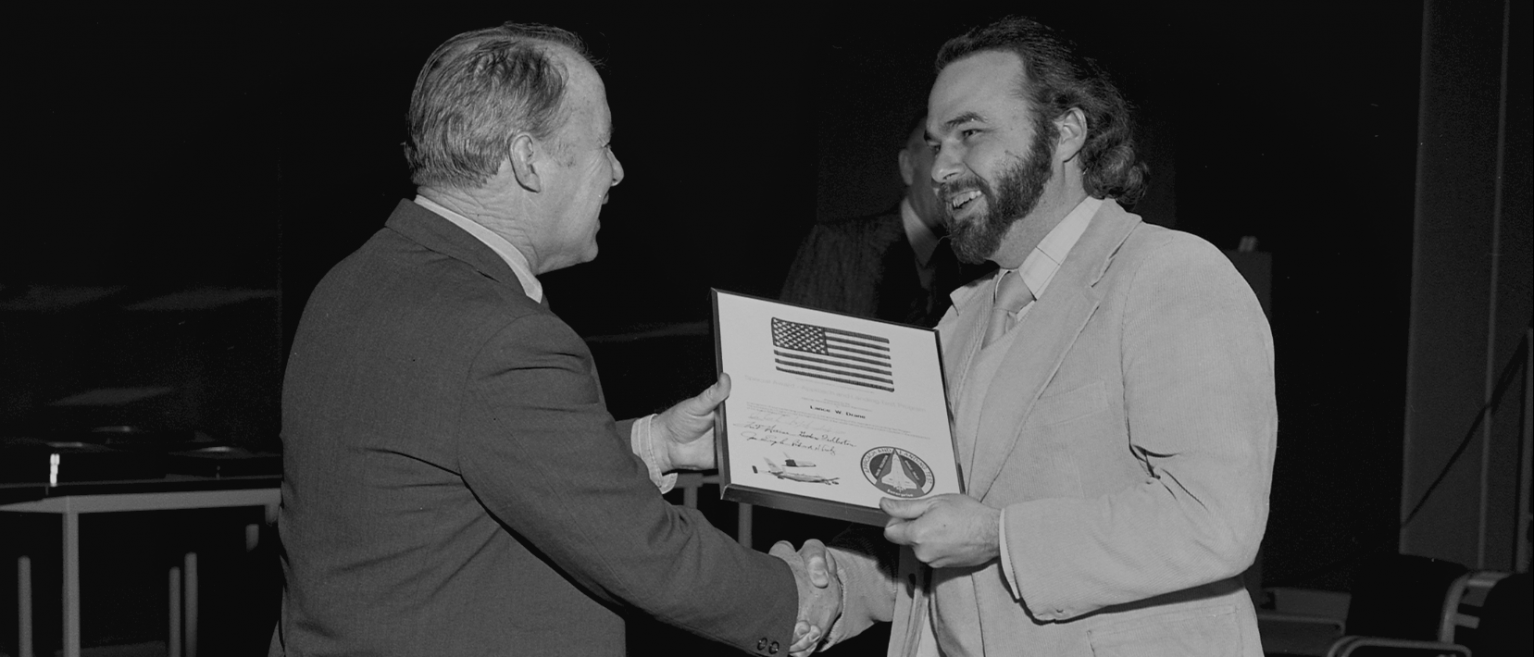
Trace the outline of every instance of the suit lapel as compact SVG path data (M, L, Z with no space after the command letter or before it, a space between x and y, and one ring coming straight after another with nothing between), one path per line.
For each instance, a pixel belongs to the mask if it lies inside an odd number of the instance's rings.
M952 321L940 325L941 352L949 400L968 399L971 382L970 373L974 366L987 323L980 320L989 316L992 303L988 293L992 288L992 276L986 276L954 291L951 295L953 313L957 315ZM950 421L954 426L956 453L961 469L960 476L967 483L970 479L969 465L974 452L973 440L958 428L959 416L954 413L954 405L950 404Z
M978 499L983 499L1011 453L1023 438L1022 431L1035 404L1101 302L1101 291L1096 288L1118 248L1140 222L1139 218L1126 212L1111 200L1104 203L1049 285L1044 295L1019 323L1013 340L994 378L986 389L975 444L968 493Z

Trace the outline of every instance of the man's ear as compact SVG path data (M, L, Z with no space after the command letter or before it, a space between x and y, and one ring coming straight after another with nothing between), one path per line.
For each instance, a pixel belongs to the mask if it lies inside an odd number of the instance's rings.
M1076 157L1084 147L1087 135L1088 125L1084 112L1079 108L1073 107L1054 120L1058 134L1055 149L1055 159L1060 162L1067 162Z
M909 149L902 148L898 154L898 160L901 177L908 188L913 182L913 178L915 174L914 164Z
M538 170L539 166L543 164L541 157L542 153L530 135L524 133L516 136L511 143L508 156L512 171L519 185L528 191L541 192L541 182Z

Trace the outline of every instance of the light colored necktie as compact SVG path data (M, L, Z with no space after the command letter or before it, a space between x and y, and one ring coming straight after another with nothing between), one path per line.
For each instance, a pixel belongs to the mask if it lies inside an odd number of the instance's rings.
M983 346L988 347L1008 331L1015 323L1014 314L1025 307L1035 299L1032 292L1016 271L1004 271L997 289L996 298Z

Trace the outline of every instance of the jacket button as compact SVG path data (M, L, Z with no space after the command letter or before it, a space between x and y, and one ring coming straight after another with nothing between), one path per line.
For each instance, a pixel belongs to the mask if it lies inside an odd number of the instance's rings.
M770 645L768 650L769 654L776 654L779 652L780 648L779 642L773 641Z
M763 651L767 649L768 645L768 639L764 638L760 638L755 648L759 651Z

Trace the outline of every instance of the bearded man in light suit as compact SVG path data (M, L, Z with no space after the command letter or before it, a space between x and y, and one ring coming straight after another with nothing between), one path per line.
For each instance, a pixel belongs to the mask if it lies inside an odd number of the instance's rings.
M833 644L878 621L893 621L889 655L1216 656L1262 655L1253 606L1238 576L1255 558L1265 527L1276 434L1272 339L1265 317L1249 287L1221 252L1198 237L1150 225L1124 209L1143 192L1146 176L1134 153L1127 105L1101 69L1050 28L1028 19L1009 18L950 40L937 57L938 78L930 95L927 131L936 155L931 178L946 209L956 254L971 262L989 258L1000 270L954 293L954 307L938 324L966 492L918 500L885 500L885 539L901 548L848 539L826 552L810 541L803 550L817 579L827 564L845 587L845 608L827 640Z
M774 548L781 560L738 545L693 510L671 506L660 496L676 479L667 470L713 468L712 411L728 394L728 379L656 416L616 423L606 410L590 353L575 332L548 308L537 275L594 259L600 209L625 173L611 146L612 120L601 79L575 35L547 26L510 25L456 35L437 49L422 69L412 96L407 150L419 196L400 203L381 230L327 274L310 297L294 341L283 390L284 477L280 521L285 587L271 655L623 655L626 615L644 614L739 650L772 657L829 623L795 625L834 603L838 588L810 588L797 554Z

